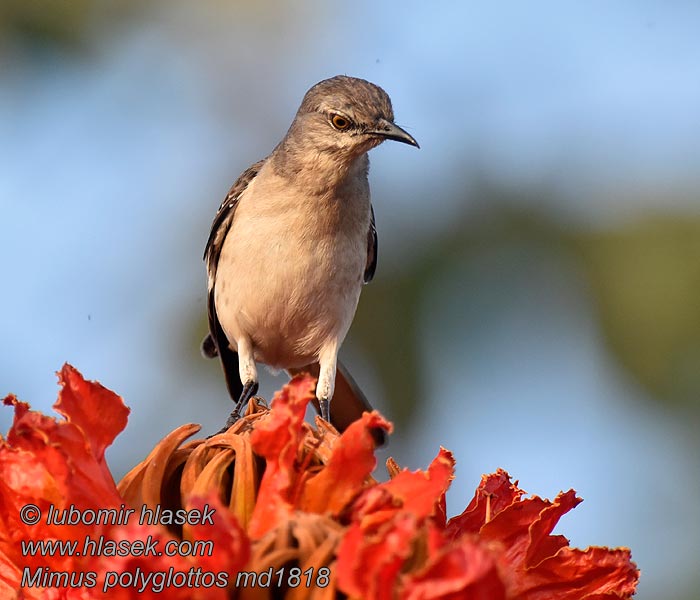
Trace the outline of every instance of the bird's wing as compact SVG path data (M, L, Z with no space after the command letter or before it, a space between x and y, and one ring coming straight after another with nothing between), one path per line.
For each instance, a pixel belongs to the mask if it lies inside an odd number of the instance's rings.
M236 209L241 195L255 177L265 161L264 159L254 164L241 174L231 188L220 206L214 219L204 253L209 279L209 289L213 288L219 258L224 241L233 221Z
M208 277L208 315L210 332L202 342L202 353L207 357L212 358L219 355L223 365L228 391L234 401L238 399L242 390L238 369L238 355L231 347L218 318L215 303L215 288L218 263L225 238L233 222L236 208L240 199L241 195L257 174L265 161L261 160L244 171L231 188L220 206L214 219L204 253Z
M370 282L373 278L376 270L377 264L378 240L373 208L370 203L371 220L367 238L367 257L363 280L365 284Z

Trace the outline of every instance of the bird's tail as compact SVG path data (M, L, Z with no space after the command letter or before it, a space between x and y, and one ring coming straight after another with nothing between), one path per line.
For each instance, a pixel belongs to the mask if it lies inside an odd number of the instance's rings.
M211 334L207 334L203 340L201 344L201 351L202 355L206 358L214 358L218 356L218 351L215 343L213 338Z

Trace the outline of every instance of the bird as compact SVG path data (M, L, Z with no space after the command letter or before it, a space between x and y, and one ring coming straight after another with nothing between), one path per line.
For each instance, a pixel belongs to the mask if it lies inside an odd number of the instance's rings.
M304 370L317 377L314 403L322 418L342 431L372 407L337 355L352 322L363 285L372 281L377 265L377 232L368 179L369 151L388 139L420 148L418 142L395 122L391 99L382 88L364 79L340 75L318 82L307 91L287 133L269 155L246 169L231 187L215 215L204 253L207 275L209 332L202 344L203 356L220 358L229 395L236 404L222 432L240 418L241 410L258 389L257 362L293 375ZM383 432L372 432L378 445L384 443Z

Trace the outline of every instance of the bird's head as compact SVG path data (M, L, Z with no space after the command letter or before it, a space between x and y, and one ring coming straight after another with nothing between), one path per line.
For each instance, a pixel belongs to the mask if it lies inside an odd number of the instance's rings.
M308 150L313 150L323 153L331 153L349 158L359 156L388 139L406 143L419 148L415 138L394 123L394 116L390 98L383 89L365 80L346 76L337 76L322 81L313 86L305 95L289 133Z

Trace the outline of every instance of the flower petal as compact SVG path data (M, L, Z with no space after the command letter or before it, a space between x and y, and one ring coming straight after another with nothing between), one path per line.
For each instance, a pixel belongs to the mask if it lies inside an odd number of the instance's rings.
M130 410L115 393L96 382L86 381L74 367L66 363L58 374L62 389L53 408L82 430L88 440L95 459L107 470L107 466L104 460L104 451L125 428Z
M471 502L461 514L449 520L447 524L447 532L451 537L456 538L467 532L478 533L481 527L504 509L520 499L525 492L517 487L517 480L514 485L510 481L510 476L503 469L498 469L495 474L483 475L480 483Z
M237 520L221 502L214 491L205 496L191 496L188 505L188 511L195 509L206 515L206 510L214 510L212 517L212 523L206 523L185 527L183 533L184 539L189 539L210 542L213 549L212 554L205 554L198 558L197 565L212 572L218 572L225 571L234 575L246 565L250 556L250 544L246 533Z
M363 413L362 418L352 423L340 437L335 440L329 460L324 469L306 481L300 501L300 508L308 512L320 513L326 511L337 514L354 498L367 480L376 465L376 459L374 454L375 444L372 434L372 429L381 429L388 432L391 426L377 411Z
M407 574L402 581L403 592L400 596L406 600L425 600L429 599L452 600L506 600L505 588L500 578L493 555L486 547L478 543L477 537L463 536L462 538L443 547L436 554L431 554L426 566L414 574Z
M357 522L352 524L345 535L338 549L337 574L338 588L349 596L362 598L366 600L382 600L393 597L398 585L398 579L401 568L412 552L412 541L417 533L417 520L411 513L403 513L375 528L369 528Z
M410 512L418 519L436 517L440 523L444 525L444 496L453 478L454 458L448 450L441 448L438 454L426 471L410 471L406 469L401 470L389 481L370 487L357 497L350 510L352 520L362 520L366 527L371 523L377 524L390 519L398 512Z
M266 465L258 493L258 500L249 524L249 533L253 539L257 539L283 519L289 518L293 510L293 487L296 477L295 464L302 439L302 426L307 404L312 399L316 381L308 375L300 375L291 380L282 390L275 395L271 412L261 420L251 435L251 442L256 453L266 459Z
M441 447L438 454L425 472L419 470L414 472L404 469L389 481L379 485L390 493L396 501L400 502L403 509L411 512L419 518L434 516L439 512L446 492L454 476L454 469L455 461L451 452Z
M584 600L588 598L628 598L634 593L639 573L627 549L592 548L581 550L570 548L564 535L550 535L561 516L581 502L573 490L558 495L553 502L535 496L512 504L504 509L480 529L480 536L484 541L499 542L504 549L500 554L499 566L508 591L508 597L520 600Z
M46 516L50 507L60 512L70 508L77 511L119 508L122 502L104 459L104 450L126 422L126 409L119 397L98 385L84 381L78 372L66 365L63 372L61 397L66 401L56 403L66 419L57 420L30 410L28 406L10 395L3 404L15 406L14 420L6 439L0 438L0 556L1 580L18 590L17 570L8 569L7 564L34 569L47 564L47 557L39 555L22 555L20 543L24 540L84 540L87 534L98 536L108 529L105 525L65 524L48 523ZM83 559L69 553L50 557L51 569L58 571L78 571ZM30 526L24 523L20 517L22 507L30 503L36 505L43 515L38 523ZM106 425L91 423L87 410L108 414ZM38 590L33 589L24 591L29 596Z

